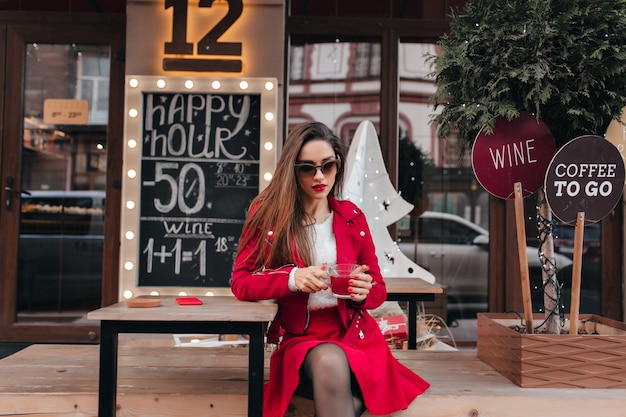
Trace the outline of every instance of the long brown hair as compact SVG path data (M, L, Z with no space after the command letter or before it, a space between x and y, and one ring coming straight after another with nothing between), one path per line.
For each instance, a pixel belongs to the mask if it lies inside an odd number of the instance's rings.
M345 147L339 138L325 125L319 122L306 122L295 127L290 133L285 143L273 177L269 185L250 203L251 211L244 225L245 232L240 239L238 253L252 239L256 239L251 256L255 256L255 265L258 270L264 267L274 268L294 262L293 254L297 251L305 265L312 265L312 246L305 225L311 223L304 210L295 172L295 164L303 146L311 140L324 140L332 146L336 158L340 160L334 185L329 194L339 198L343 187L345 167Z

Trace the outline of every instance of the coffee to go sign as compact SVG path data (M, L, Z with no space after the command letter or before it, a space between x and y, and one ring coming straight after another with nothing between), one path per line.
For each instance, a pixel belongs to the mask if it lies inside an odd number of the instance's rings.
M550 163L546 173L544 187L547 201L554 215L563 223L576 224L577 213L585 212L585 223L594 223L599 221L613 210L619 201L623 192L625 179L625 171L623 159L617 148L608 140L599 136L590 135L579 137L570 141L559 150Z
M613 190L613 183L609 180L616 177L617 164L613 163L590 163L573 164L558 163L554 168L554 175L558 178L553 181L555 189L555 197L563 197L565 193L570 197L574 197L578 196L582 193L587 197L595 197L599 195L603 197L609 197ZM596 178L592 180L586 180L589 178ZM584 184L584 191L582 188L582 184Z

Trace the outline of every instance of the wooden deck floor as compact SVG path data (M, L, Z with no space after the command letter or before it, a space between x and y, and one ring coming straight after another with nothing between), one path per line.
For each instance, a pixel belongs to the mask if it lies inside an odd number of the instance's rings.
M124 335L119 342L118 416L181 416L226 417L246 415L247 363L247 346L189 347L175 346L172 336L150 338L145 335ZM453 352L393 351L397 358L432 383L432 387L406 410L395 414L400 417L521 417L533 416L568 417L626 417L626 390L584 389L525 389L517 387L478 359L475 350ZM0 360L0 416L52 417L61 416L84 417L97 415L98 345L34 345ZM310 401L296 400L288 416L311 416Z

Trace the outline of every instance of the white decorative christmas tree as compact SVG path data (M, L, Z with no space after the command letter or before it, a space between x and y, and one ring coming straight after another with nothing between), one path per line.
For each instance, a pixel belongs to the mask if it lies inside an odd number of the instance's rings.
M413 209L413 205L404 200L394 188L390 180L384 163L376 130L370 121L362 121L356 131L348 153L346 164L346 180L344 188L343 197L355 203L362 209L366 216L371 230L381 270L384 277L419 278L430 283L435 283L435 277L429 272L412 261L401 252L398 246L389 233L387 227L396 222L406 215Z

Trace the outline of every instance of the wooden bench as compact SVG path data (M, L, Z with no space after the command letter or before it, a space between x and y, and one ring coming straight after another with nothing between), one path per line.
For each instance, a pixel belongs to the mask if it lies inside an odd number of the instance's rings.
M248 358L246 345L210 347L176 347L173 335L120 335L117 415L143 417L151 416L224 417L245 416L247 412L247 394ZM441 352L398 350L393 353L399 360L433 384L426 393L415 400L407 410L396 413L394 417L526 417L530 415L548 415L552 417L586 417L598 415L605 417L624 417L626 408L626 390L582 389L521 389L476 358L476 350ZM97 345L33 345L0 361L0 416L41 417L97 417L99 349ZM311 402L297 397L287 416L312 416ZM265 380L269 376L266 359Z

